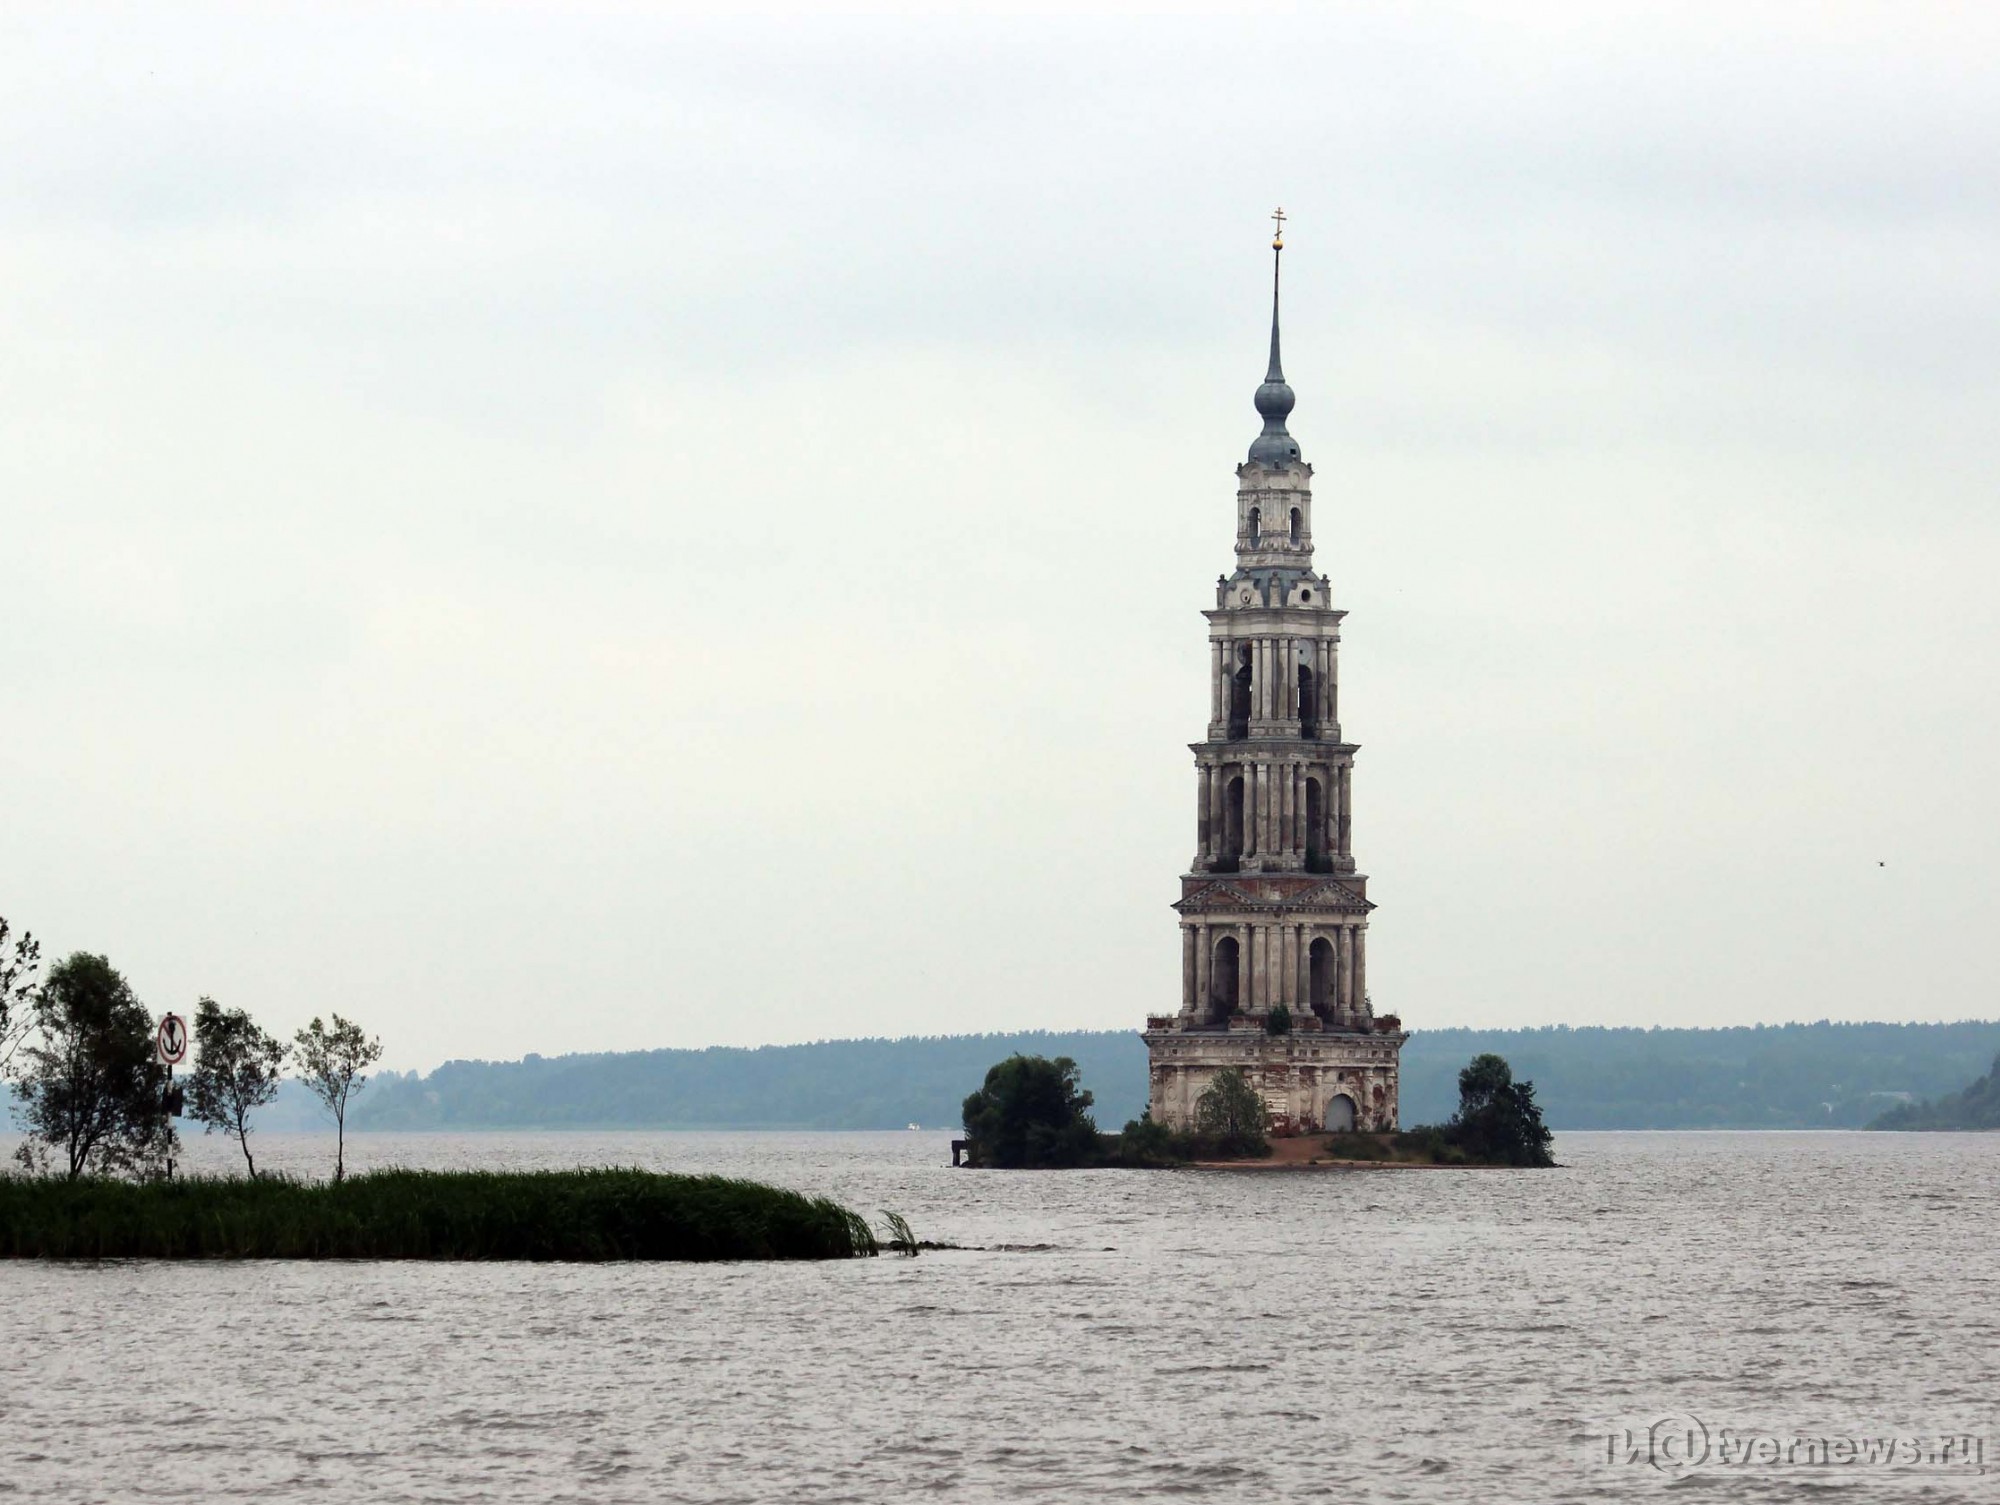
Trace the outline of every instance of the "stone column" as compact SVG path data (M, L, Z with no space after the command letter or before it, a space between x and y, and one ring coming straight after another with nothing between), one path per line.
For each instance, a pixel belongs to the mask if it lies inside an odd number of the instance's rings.
M1199 922L1194 928L1196 932L1196 972L1195 981L1196 1003L1195 1011L1197 1018L1205 1019L1211 1008L1213 938L1209 924Z
M1353 1023L1352 1006L1353 1001L1352 978L1352 965L1353 959L1351 926L1341 925L1336 932L1336 979L1337 1015L1344 1025Z
M1222 857L1222 840L1228 829L1228 813L1223 809L1230 781L1224 777L1224 771L1219 767L1211 772L1208 781L1208 858L1215 859Z
M1344 858L1350 856L1351 830L1351 764L1341 764L1337 772L1337 781L1339 789L1337 839L1337 854Z
M1357 1021L1373 1018L1367 1004L1365 961L1365 926L1359 926L1354 929L1353 956L1353 983Z
M1284 929L1285 948L1283 962L1283 1001L1297 1014L1300 1000L1297 987L1298 979L1299 932L1297 924L1287 924Z
M1211 639L1211 724L1220 723L1226 719L1228 702L1225 687L1224 669L1227 661L1223 642Z
M1192 1017L1197 1010L1196 977L1197 938L1195 928L1191 923L1182 926L1183 942L1183 1004L1181 1012L1184 1018Z
M1237 999L1239 1012L1247 1012L1253 1007L1254 991L1254 957L1252 928L1245 922L1238 926L1238 960Z
M1213 793L1215 770L1206 763L1198 766L1198 830L1196 870L1204 870L1209 867L1214 856L1212 815Z

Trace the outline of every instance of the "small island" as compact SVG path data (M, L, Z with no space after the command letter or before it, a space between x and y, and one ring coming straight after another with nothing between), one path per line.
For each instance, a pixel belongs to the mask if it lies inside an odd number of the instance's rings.
M358 1025L335 1012L330 1028L317 1016L286 1045L245 1012L201 997L192 1022L170 1012L157 1024L107 958L77 951L34 984L40 947L24 937L0 966L0 1047L17 1046L20 1067L9 1074L24 1137L15 1155L24 1175L0 1175L0 1258L663 1261L842 1259L876 1255L884 1245L914 1256L918 1245L903 1219L885 1211L889 1236L880 1241L862 1216L833 1201L746 1180L615 1168L515 1172L390 1169L348 1177L344 1157L347 1112L382 1047ZM288 1058L335 1126L331 1181L306 1180L259 1170L252 1149L251 1116L274 1100ZM182 1112L235 1140L244 1159L244 1177L175 1177ZM196 1060L181 1084L172 1077L193 1044ZM15 1003L29 1011L9 1023Z
M285 1259L619 1261L823 1260L874 1256L884 1247L862 1216L830 1200L722 1176L661 1174L637 1169L583 1169L568 1171L504 1172L377 1171L330 1182L305 1182L272 1176L133 1181L101 1176L58 1178L0 1177L0 1257L59 1259ZM892 1217L888 1248L915 1254L906 1223Z
M1115 1133L1101 1133L1091 1116L1092 1094L1082 1087L1074 1060L1016 1054L990 1068L982 1086L966 1098L962 1109L966 1138L953 1146L973 1168L1031 1169L1124 1167L1145 1169L1233 1166L1308 1167L1553 1167L1552 1141L1529 1081L1516 1081L1505 1058L1490 1053L1477 1056L1459 1073L1460 1108L1446 1124L1377 1132L1314 1132L1270 1139L1266 1104L1239 1070L1217 1071L1196 1102L1195 1128L1175 1131L1145 1115Z

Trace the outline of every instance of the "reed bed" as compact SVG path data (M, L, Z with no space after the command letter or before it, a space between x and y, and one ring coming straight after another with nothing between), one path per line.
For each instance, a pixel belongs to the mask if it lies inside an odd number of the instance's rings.
M874 1256L880 1248L865 1219L832 1201L739 1179L656 1173L633 1169L515 1172L388 1170L356 1175L336 1185L287 1179L187 1178L168 1182L0 1177L0 1257L60 1259L308 1259L548 1261L833 1259Z

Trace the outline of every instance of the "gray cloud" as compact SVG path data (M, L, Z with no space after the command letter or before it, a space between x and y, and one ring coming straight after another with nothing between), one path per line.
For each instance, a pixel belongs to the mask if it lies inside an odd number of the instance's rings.
M1269 204L1294 212L1286 336L1301 440L1319 469L1322 559L1348 607L1347 727L1362 743L1358 845L1383 900L1370 971L1382 1004L1418 1024L1953 1016L1993 1011L1976 938L1996 920L1982 834L1995 824L1994 369L1994 23L1951 7L1801 12L1359 7L1245 16L711 17L657 10L105 10L11 16L0 40L0 536L6 543L0 912L63 945L108 950L157 1006L209 991L292 1023L334 1006L380 1023L399 1065L464 1054L1136 1021L1177 985L1169 899L1193 840L1187 755L1204 707L1201 604L1227 558L1232 466L1255 428Z

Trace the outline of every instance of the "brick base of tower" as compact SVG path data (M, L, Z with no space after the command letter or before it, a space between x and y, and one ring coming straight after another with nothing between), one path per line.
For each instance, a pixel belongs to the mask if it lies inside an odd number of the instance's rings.
M1154 1120L1174 1129L1194 1128L1195 1103L1220 1071L1233 1068L1241 1072L1266 1103L1270 1131L1282 1135L1349 1126L1366 1132L1398 1128L1399 1056L1407 1034L1397 1029L1372 1031L1304 1029L1290 1035L1270 1036L1259 1021L1237 1018L1230 1029L1187 1030L1175 1016L1151 1017L1144 1035L1149 1053L1149 1113Z

